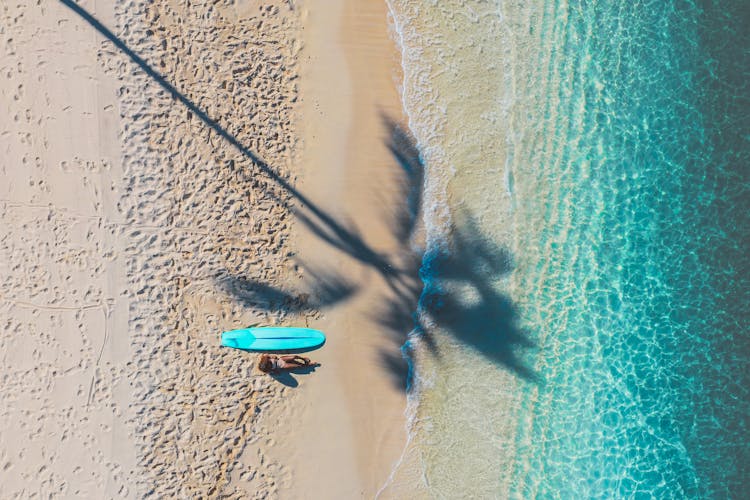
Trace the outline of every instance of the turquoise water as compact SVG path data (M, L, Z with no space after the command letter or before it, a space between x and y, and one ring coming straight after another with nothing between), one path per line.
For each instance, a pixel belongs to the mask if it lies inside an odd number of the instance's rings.
M405 2L389 1L403 57L404 104L425 159L428 245L423 272L426 289L420 310L429 344L415 334L413 342L417 380L411 395L410 443L388 486L396 495L411 490L433 498L480 497L564 498L742 498L750 480L750 368L750 314L750 58L750 7L744 2L523 2Z

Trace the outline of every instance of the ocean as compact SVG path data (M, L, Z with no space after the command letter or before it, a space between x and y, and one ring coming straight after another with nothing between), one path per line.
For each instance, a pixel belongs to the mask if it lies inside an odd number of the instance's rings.
M436 498L742 498L750 483L750 312L750 5L745 1L531 1L388 0L393 36L402 51L402 101L425 164L424 211L426 246L421 272L424 288L418 312L420 324L405 348L412 360L408 444L382 491L385 495Z

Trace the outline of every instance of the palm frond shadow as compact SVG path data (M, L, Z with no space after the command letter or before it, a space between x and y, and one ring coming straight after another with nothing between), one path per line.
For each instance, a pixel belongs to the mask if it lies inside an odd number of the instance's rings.
M421 212L422 198L422 188L424 180L424 164L415 141L407 131L386 114L381 112L381 118L388 133L386 143L387 147L394 157L401 169L399 186L401 187L401 192L398 198L402 203L396 206L392 215L394 234L402 244L408 244L414 232Z
M535 347L527 332L519 326L517 308L509 297L497 291L497 282L508 275L513 269L512 255L505 249L499 247L484 237L474 221L467 214L459 214L451 235L449 248L439 248L426 257L422 272L432 278L423 294L422 305L434 324L491 361L504 367L528 381L540 382L537 374L524 363L521 352Z
M248 307L269 311L282 309L294 313L310 312L334 306L346 301L356 293L358 287L349 281L334 273L307 270L313 277L310 287L302 290L287 290L245 277L228 275L217 279L217 285L228 294L232 296L240 303Z

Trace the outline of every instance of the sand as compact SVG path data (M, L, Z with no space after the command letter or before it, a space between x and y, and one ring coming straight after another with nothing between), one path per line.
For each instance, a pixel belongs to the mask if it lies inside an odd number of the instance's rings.
M297 224L299 258L318 274L336 277L354 290L348 300L324 311L323 316L310 325L330 333L326 348L315 355L324 367L306 381L298 400L303 410L295 418L302 424L290 436L295 449L286 448L298 486L296 498L372 498L385 482L405 443L405 366L400 350L412 325L411 313L416 305L416 269L411 244L396 237L396 216L405 210L404 175L395 153L389 149L404 120L397 91L399 55L389 36L385 1L339 1L316 2L303 10L304 44L301 85L303 98L304 133L304 168L299 186L354 237L353 242L325 227L321 231L333 240L326 241L308 227ZM409 270L389 277L382 264Z
M2 181L0 185L0 316L2 347L0 422L0 497L105 497L340 498L373 497L403 447L405 400L399 347L409 326L403 314L389 314L388 305L406 280L379 268L385 260L413 272L411 248L396 237L389 219L403 198L396 161L387 144L397 130L386 119L401 121L393 71L397 56L386 31L385 7L376 1L345 3L168 1L81 2L82 12L58 2L22 1L3 7L0 35L0 94L7 118L0 127ZM218 347L220 331L253 324L308 325L326 330L330 341L313 356L323 364L313 373L272 378L255 370L255 355ZM328 228L358 228L359 246L344 251L309 228L322 225ZM393 316L400 326L377 320ZM388 257L373 263L374 254Z
M128 337L128 310L122 218L117 209L123 177L118 129L117 83L96 59L101 42L78 22L68 9L56 2L4 2L0 15L0 101L4 118L0 127L0 321L0 498L128 496L134 494L131 483L137 453L126 427L130 394L127 382L132 347ZM101 5L102 17L113 19L112 5Z

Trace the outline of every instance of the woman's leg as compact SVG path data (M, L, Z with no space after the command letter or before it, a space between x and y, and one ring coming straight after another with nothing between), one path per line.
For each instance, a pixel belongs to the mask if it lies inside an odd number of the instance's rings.
M282 356L282 360L286 363L294 363L298 365L302 366L310 364L310 359L299 355L286 355Z
M284 369L294 369L306 366L308 366L304 363L300 362L297 360L284 360Z
M285 355L280 357L281 360L284 364L284 368L288 369L292 369L309 366L319 366L319 364L311 362L310 358L304 357L297 355Z

